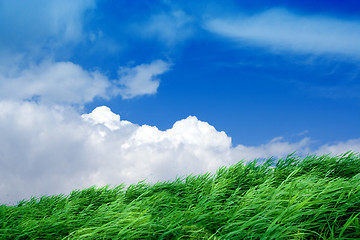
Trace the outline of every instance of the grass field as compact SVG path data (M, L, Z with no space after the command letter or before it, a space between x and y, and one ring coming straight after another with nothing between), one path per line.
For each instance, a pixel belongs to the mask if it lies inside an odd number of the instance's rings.
M360 239L360 154L350 153L333 157L329 155L300 158L293 154L277 161L270 159L262 163L255 161L245 164L241 162L232 166L219 169L215 175L208 174L181 178L171 182L160 182L152 185L142 182L125 188L121 186L113 188L106 187L77 190L68 195L48 196L21 201L15 206L0 205L0 239Z

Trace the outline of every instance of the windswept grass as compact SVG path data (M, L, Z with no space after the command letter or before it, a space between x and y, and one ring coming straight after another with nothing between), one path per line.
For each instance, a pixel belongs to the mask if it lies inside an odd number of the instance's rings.
M97 188L93 187L80 191L73 191L70 195L48 196L21 201L15 206L0 205L0 239L360 239L360 155L349 152L343 155L332 157L328 155L322 156L309 156L303 159L292 155L278 161L270 159L262 163L254 161L245 165L241 162L232 166L219 169L215 175L207 174L176 179L172 182L160 182L152 185L141 182L126 189L122 186L111 188L107 187Z

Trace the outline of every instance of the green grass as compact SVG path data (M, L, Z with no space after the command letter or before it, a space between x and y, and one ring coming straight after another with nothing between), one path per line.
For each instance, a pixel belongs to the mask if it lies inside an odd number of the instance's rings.
M0 239L360 239L360 155L351 152L338 156L311 156L301 159L293 154L277 161L270 159L262 163L255 161L245 164L241 162L232 166L219 169L215 175L206 174L181 178L171 182L160 182L152 185L142 182L130 186L126 189L122 186L111 188L107 187L97 188L93 187L83 190L73 191L70 195L46 196L21 201L15 206L0 205Z

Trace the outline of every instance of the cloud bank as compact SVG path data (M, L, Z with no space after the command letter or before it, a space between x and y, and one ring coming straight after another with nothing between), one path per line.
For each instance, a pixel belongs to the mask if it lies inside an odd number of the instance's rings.
M308 153L310 146L310 141L307 137L297 142L289 143L280 138L276 138L259 146L248 146L242 145L232 146L231 139L225 132L219 131L207 123L199 120L193 116L177 121L169 130L161 131L155 126L144 125L140 126L124 120L105 106L99 107L90 113L81 115L72 108L61 106L52 107L30 102L1 101L0 106L0 182L0 203L13 203L24 198L46 194L68 193L75 189L80 189L94 185L117 185L122 183L131 184L145 179L149 182L171 180L179 176L209 172L214 173L219 167L233 164L241 160L252 160L256 158L281 157L294 151ZM325 145L314 151L324 152L341 153L348 150L360 151L360 139L353 139L348 142L330 146Z
M333 18L328 16L318 15L309 16L296 14L284 9L275 8L252 16L244 16L229 18L212 18L205 23L205 29L211 32L228 38L232 40L248 44L267 47L277 51L282 50L308 54L339 54L347 56L360 58L360 20L345 20Z

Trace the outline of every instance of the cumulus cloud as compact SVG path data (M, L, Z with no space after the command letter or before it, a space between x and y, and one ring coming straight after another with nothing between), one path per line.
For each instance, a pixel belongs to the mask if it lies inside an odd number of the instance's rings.
M108 107L102 106L104 107L99 107L93 110L92 113L87 114L83 114L82 117L85 120L90 122L94 125L99 124L103 124L103 125L111 130L115 130L120 128L121 125L120 116L113 113L111 111Z
M214 173L219 167L229 165L242 160L251 160L255 158L267 158L271 156L282 157L294 151L303 151L307 153L310 146L310 140L306 138L294 143L289 143L280 138L276 138L268 143L259 146L231 145L231 139L225 132L219 131L207 123L199 120L193 116L177 121L169 130L161 131L155 126L144 125L140 126L124 120L105 106L94 109L91 113L81 115L69 107L60 106L52 107L30 102L23 102L1 101L0 106L0 171L0 203L14 203L22 199L45 194L51 194L68 193L75 189L80 189L94 185L105 185L132 184L145 179L149 182L154 182L173 179L179 176L209 172ZM357 139L342 143L329 149L327 145L320 147L319 151L354 149L360 149L360 141Z
M308 54L339 54L359 58L360 56L360 20L345 20L322 15L302 15L296 14L284 9L273 9L251 16L244 16L236 18L215 18L206 22L205 28L209 31L239 42L248 43L255 45L269 47L275 50L284 50Z
M111 184L115 185L123 183L130 184L145 179L151 182L173 179L177 176L208 171L215 171L219 166L227 164L231 142L230 138L223 132L219 132L213 127L206 123L191 117L176 122L172 128L166 131L160 131L156 127L147 125L139 126L123 120L106 107L97 108L90 114L79 115L76 111L68 107L59 106L55 108L31 102L0 102L0 179L0 203L11 202L35 195L45 194L66 193L76 188L84 188L95 184L100 185Z
M117 82L120 87L114 89L114 95L120 95L126 99L135 97L139 95L150 95L156 93L160 83L158 76L166 72L170 69L170 64L161 60L157 60L147 64L143 64L133 67L121 67L118 72L119 76L119 80Z

